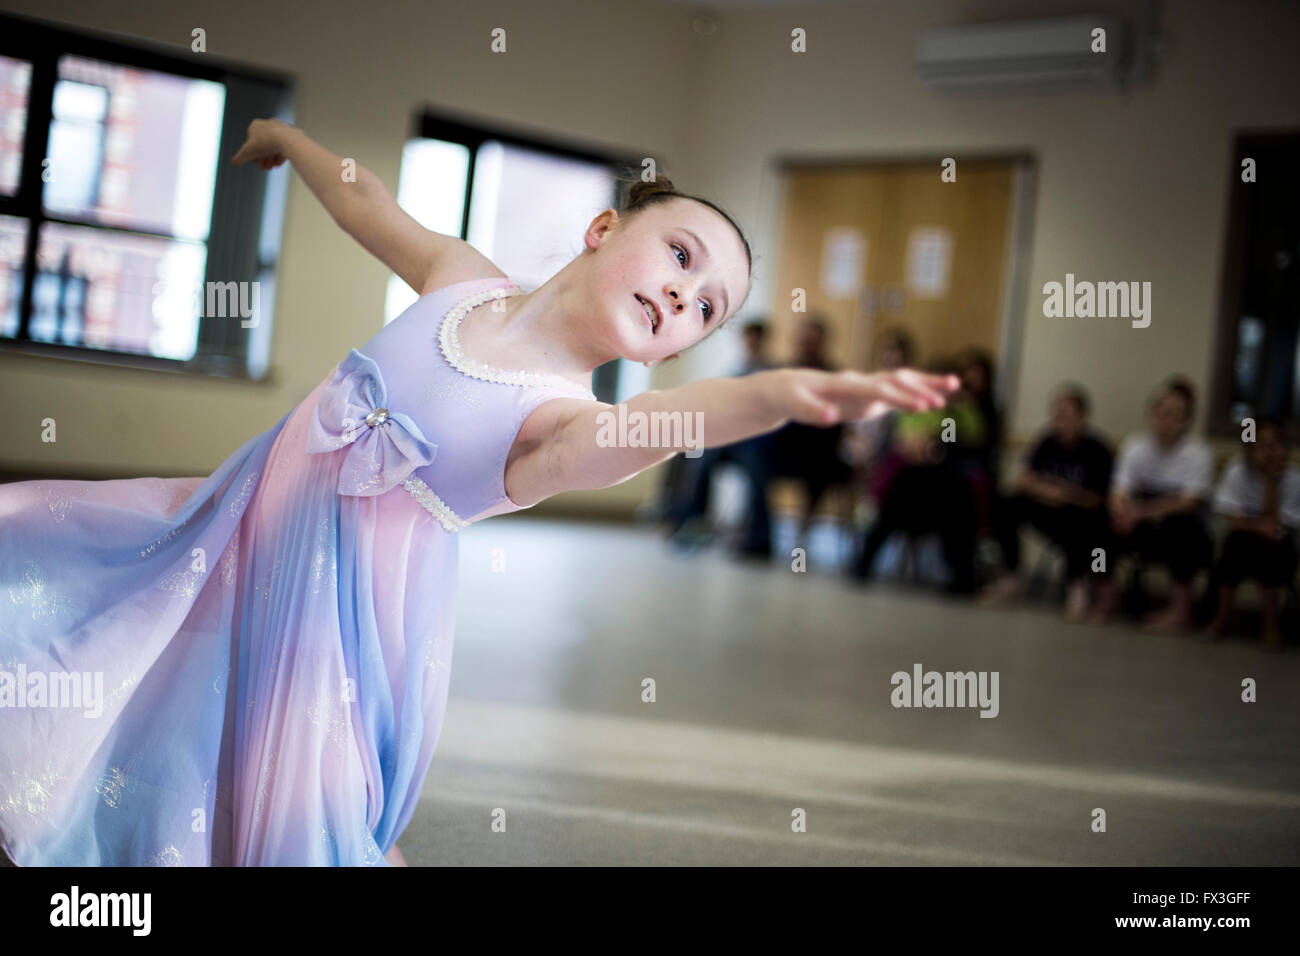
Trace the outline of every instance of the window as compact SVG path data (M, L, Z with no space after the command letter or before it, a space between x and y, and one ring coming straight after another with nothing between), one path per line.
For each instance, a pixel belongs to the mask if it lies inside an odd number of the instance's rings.
M400 205L427 229L464 238L528 291L542 285L582 251L582 236L591 219L605 209L620 204L618 176L626 169L640 166L637 160L609 155L470 124L427 113L418 120L417 135L404 146L397 199ZM599 400L614 403L649 387L646 367L620 359L596 369L592 386ZM395 275L389 282L384 321L390 321L417 299L417 293Z
M1300 346L1300 188L1294 172L1300 168L1300 133L1238 134L1230 174L1230 205L1221 312L1212 404L1211 430L1219 435L1240 437L1242 419L1270 417L1287 421L1293 438L1300 438Z
M283 78L234 70L204 52L182 57L147 46L131 46L27 19L0 15L0 349L143 367L255 378L265 375L270 337L271 300L287 166L268 174L255 167L228 164L253 118L284 114L289 84Z

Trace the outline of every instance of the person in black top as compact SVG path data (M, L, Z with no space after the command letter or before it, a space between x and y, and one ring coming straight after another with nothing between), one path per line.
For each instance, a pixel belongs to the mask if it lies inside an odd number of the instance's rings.
M989 587L983 597L984 603L1000 603L1020 595L1024 586L1019 576L1020 552L1019 532L1026 522L1032 525L1063 549L1066 558L1068 582L1067 616L1077 621L1085 615L1089 599L1087 583L1093 549L1106 546L1108 527L1105 501L1114 460L1107 443L1088 427L1089 399L1081 385L1063 386L1051 403L1051 424L1029 451L1014 494L1000 501L993 526L1006 568L1004 576Z
M973 445L962 445L954 449L963 461L976 465L990 478L995 480L997 475L997 460L1002 440L1002 416L994 397L993 368L992 360L982 350L970 350L959 358L958 365L964 390L975 404L985 425L981 441Z
M733 444L707 449L692 467L688 459L678 455L674 461L687 473L679 480L684 492L669 510L670 539L674 544L692 549L709 540L713 531L706 527L710 506L712 476L718 466L727 463L738 465L744 471L748 488L748 513L743 540L737 548L739 556L767 559L771 551L770 513L767 499L772 441L771 434L764 434ZM769 326L760 319L742 326L744 358L732 374L741 376L777 367L766 355Z
M983 423L979 440L974 442L960 438L949 451L952 463L969 485L975 510L973 517L976 535L993 534L993 518L1001 503L999 499L999 461L1002 443L1002 416L994 397L993 364L991 358L980 349L971 349L961 356L958 363L964 394L968 395Z
M839 424L827 427L790 423L771 434L772 472L774 477L794 478L803 483L807 491L807 509L800 527L799 542L804 545L811 520L821 499L830 488L850 482L851 468L840 453L845 425ZM810 316L799 325L794 366L830 371L838 370L826 357L828 331L825 321Z

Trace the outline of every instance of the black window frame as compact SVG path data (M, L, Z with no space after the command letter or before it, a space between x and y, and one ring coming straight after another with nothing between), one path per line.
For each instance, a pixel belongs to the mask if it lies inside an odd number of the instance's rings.
M468 241L478 149L487 142L496 142L535 152L608 166L616 179L615 194L610 200L611 208L622 209L632 184L629 180L634 172L638 177L644 156L637 156L546 135L536 134L494 122L490 125L470 117L456 114L443 108L426 107L415 114L412 124L412 138L438 140L465 146L470 157L466 167L465 196L459 238ZM599 400L613 404L619 385L619 360L615 359L596 368L593 373L593 391Z
M284 209L268 217L269 176L253 164L232 166L228 160L245 140L252 119L274 116L291 123L295 82L289 75L252 67L208 53L196 53L133 38L124 39L9 13L0 13L0 55L32 63L19 183L14 196L0 195L0 215L26 219L27 231L16 337L0 336L0 352L42 356L133 368L266 383L270 375L254 376L249 367L252 330L226 318L200 315L195 356L187 360L29 339L40 233L46 223L107 230L112 233L172 239L168 234L48 213L41 204L41 165L48 145L59 57L72 55L128 67L219 83L226 89L203 284L256 281L278 270ZM258 323L274 324L273 302L262 300ZM257 330L270 342L271 328Z

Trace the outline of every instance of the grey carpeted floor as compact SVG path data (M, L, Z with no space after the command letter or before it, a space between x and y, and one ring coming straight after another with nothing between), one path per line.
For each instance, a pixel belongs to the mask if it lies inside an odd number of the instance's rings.
M461 600L447 719L420 806L400 843L411 865L483 863L554 864L944 864L1247 865L1300 863L1300 652L1270 652L1249 641L1147 635L1131 626L1068 626L1050 609L980 610L924 592L856 588L832 575L735 564L718 555L680 556L643 531L532 520L506 520L473 527L463 535ZM999 713L985 719L973 708L894 708L891 674L923 670L999 672ZM1258 703L1241 701L1245 678L1257 682ZM1092 829L1096 808L1105 812L1105 833ZM654 680L655 702L641 699L645 680ZM801 809L807 832L791 832Z

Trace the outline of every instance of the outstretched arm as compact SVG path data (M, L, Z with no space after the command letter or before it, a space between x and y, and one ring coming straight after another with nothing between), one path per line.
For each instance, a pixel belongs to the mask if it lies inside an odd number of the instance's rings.
M426 229L401 208L376 174L357 163L354 182L343 180L343 158L311 139L303 130L274 119L256 119L250 124L247 141L231 160L234 165L255 161L267 171L289 161L339 226L419 293L438 260L453 255L460 246L469 247L463 240Z
M916 410L941 406L960 385L955 376L930 375L908 369L872 374L853 371L827 372L812 369L795 368L758 372L738 378L702 380L672 389L647 391L625 402L625 415L609 404L560 398L543 404L533 414L542 418L529 422L529 432L541 436L513 455L506 474L507 491L514 502L526 507L562 491L609 487L692 447L717 447L765 433L792 421L823 426L873 416L893 407ZM637 441L633 429L640 421L647 436L690 435L690 443L655 447Z

